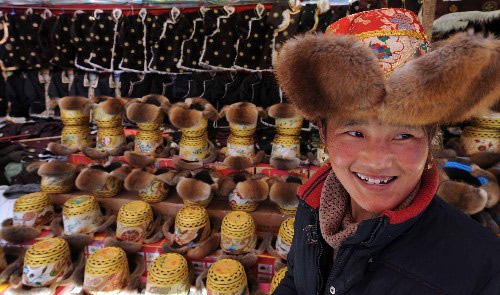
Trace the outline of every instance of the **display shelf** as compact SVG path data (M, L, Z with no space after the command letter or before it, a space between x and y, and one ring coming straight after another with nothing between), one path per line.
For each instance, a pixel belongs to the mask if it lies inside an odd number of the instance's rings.
M250 213L255 221L258 231L277 234L282 221L289 216L280 213L275 205L268 200L260 204L256 211ZM164 216L169 216L174 217L180 209L184 207L182 200L175 191L171 191L169 197L164 201L156 203L150 203L154 208ZM130 201L135 200L140 200L137 193L124 191L119 196L111 198L106 198L96 197L100 203L114 212L118 212L121 206ZM226 214L232 212L228 201L218 198L214 198L207 208L209 216L221 221ZM91 194L87 192L78 191L70 194L55 194L51 196L53 202L57 204L62 204L76 195Z

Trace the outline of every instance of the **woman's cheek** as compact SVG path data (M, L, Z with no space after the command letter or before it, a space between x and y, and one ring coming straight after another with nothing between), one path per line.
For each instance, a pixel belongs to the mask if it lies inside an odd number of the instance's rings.
M393 150L398 159L400 163L407 167L413 167L412 171L413 170L420 170L420 168L424 166L427 160L428 154L428 145L426 140L415 140L414 142L410 142L406 144L396 146Z
M362 150L362 146L361 142L357 142L354 140L343 140L340 138L333 138L330 140L328 140L328 151L332 165L339 167L347 167L351 165L353 161L355 161L357 154Z

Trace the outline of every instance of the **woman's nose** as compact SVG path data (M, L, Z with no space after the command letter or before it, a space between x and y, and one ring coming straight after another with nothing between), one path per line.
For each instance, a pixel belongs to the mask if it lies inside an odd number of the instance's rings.
M391 167L393 162L394 156L391 151L390 144L380 141L368 141L359 154L358 161L366 167L370 169L377 170L382 170Z

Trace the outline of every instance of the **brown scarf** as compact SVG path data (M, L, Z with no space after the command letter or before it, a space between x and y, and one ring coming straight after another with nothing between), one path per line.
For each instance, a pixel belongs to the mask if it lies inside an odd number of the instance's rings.
M353 222L350 206L350 198L348 193L337 178L332 170L326 179L321 192L319 211L320 227L321 233L326 242L333 248L335 257L342 242L348 238L353 236L357 229L359 222ZM418 192L420 185L420 180L414 190L395 210L395 211L407 208L414 200ZM373 214L374 218L378 214Z

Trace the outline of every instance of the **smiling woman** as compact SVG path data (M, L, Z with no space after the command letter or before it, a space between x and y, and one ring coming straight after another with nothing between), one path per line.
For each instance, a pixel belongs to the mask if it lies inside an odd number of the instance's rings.
M294 224L294 236L288 256L286 274L273 294L497 294L500 289L500 239L436 196L438 173L431 156L436 150L438 124L460 122L496 103L500 95L500 40L461 33L443 42L431 52L421 24L415 14L403 9L379 9L351 15L332 24L323 35L306 35L287 41L276 56L276 74L283 91L306 119L318 122L321 136L326 143L331 162L319 169L298 191L299 203Z

